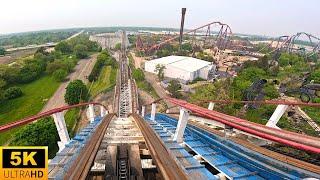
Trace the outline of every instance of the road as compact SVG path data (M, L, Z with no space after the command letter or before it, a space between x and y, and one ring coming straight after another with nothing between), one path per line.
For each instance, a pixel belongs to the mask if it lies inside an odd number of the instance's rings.
M95 54L91 56L87 59L82 59L78 61L78 63L74 69L74 73L73 71L68 77L69 80L62 83L53 96L49 99L47 103L44 107L41 112L42 112L55 108L60 107L66 104L64 100L64 95L66 91L66 88L69 82L75 80L75 79L79 79L83 81L85 83L89 82L88 81L86 77L90 74L93 67L97 59L97 54Z

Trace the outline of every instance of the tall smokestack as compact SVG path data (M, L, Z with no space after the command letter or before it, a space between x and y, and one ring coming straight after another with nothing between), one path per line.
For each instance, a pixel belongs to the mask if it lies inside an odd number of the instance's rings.
M186 8L182 8L181 21L180 31L179 46L180 52L181 50L181 48L183 36L184 22L185 18Z

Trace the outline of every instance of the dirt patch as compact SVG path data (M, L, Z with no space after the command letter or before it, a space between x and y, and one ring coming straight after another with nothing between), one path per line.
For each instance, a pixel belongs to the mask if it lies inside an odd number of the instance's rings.
M15 60L10 56L0 56L0 64L9 64Z
M155 99L152 96L146 92L139 89L138 88L139 104L142 106L143 105L152 103ZM147 106L146 107L146 113L150 112L151 110L151 106L149 105Z
M142 64L146 61L143 57L139 57L135 56L135 54L131 52L132 58L133 56L134 64L135 68L141 68L142 70Z

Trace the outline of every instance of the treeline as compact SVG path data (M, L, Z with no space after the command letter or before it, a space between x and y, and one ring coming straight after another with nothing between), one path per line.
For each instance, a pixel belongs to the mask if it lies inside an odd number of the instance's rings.
M58 81L64 81L67 75L72 71L74 67L77 63L78 59L83 57L87 57L89 53L100 50L100 47L94 42L89 41L88 36L78 36L68 41L64 41L58 44L58 48L55 49L55 51L49 53L43 48L39 48L31 58L24 59L22 62L16 63L12 65L0 65L0 101L7 100L5 94L9 97L17 97L21 96L21 93L15 93L20 95L18 96L8 95L11 92L16 92L11 90L8 90L8 88L17 86L20 84L29 83L37 79L45 74L51 75Z
M76 31L63 31L59 32L53 31L47 31L45 32L36 32L24 33L8 35L0 36L0 46L7 46L18 47L30 45L35 44L44 44L50 42L58 42L62 40L66 39L76 33L78 32Z
M116 68L117 67L117 63L115 59L105 50L104 50L97 56L97 60L89 76L88 77L89 82L92 82L97 80L101 71L103 67L103 66L107 65L108 66L112 66L112 68Z

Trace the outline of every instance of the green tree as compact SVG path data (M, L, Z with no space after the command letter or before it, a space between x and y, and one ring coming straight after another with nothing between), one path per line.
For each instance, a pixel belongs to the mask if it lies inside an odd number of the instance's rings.
M238 75L238 78L246 80L248 80L252 81L252 82L257 80L260 79L264 78L267 74L266 73L263 69L255 67L250 67L245 69L240 72L240 75Z
M88 50L87 46L82 44L79 44L74 47L74 52L76 56L76 57L81 59L82 58L87 58L88 56Z
M57 70L58 69L63 69L65 68L63 62L60 60L56 60L48 64L46 68L46 72L49 74L51 74Z
M181 45L181 49L187 51L187 52L191 52L192 50L192 45L189 43L185 43Z
M83 101L87 101L89 97L88 90L85 84L80 80L74 80L68 84L64 98L65 98L65 102L69 104L70 105L74 104L78 104L78 103Z
M155 70L155 74L156 72L159 80L160 81L162 81L164 78L164 70L167 68L163 65L159 64L157 64Z
M67 54L72 53L72 47L67 43L69 42L63 41L59 42L55 47L55 50L58 51L62 52L60 53Z
M53 74L52 74L55 80L59 82L63 82L65 79L68 73L66 72L68 71L61 69L56 70Z
M225 79L227 80L221 80L213 84L203 85L205 86L200 86L195 89L195 93L190 95L190 98L191 102L196 103L198 103L200 106L207 107L208 104L204 103L201 103L201 101L206 100L228 100L230 99L230 95L232 91L231 88L231 83L229 79ZM221 105L224 109L226 106L221 104ZM216 106L220 106L219 104Z
M14 137L10 144L10 145L15 146L48 146L49 152L49 158L53 158L58 150L58 147L57 142L59 138L54 122L52 118L45 118L43 119L38 121L34 123L32 123L24 127L17 132L13 137Z
M280 57L279 58L279 62L280 66L285 67L283 66L294 65L297 63L300 62L306 63L305 62L304 58L298 55L294 54L285 53L281 53Z
M17 83L19 78L19 70L20 72L19 68L18 68L11 66L7 66L2 69L3 73L2 71L2 78L9 84L13 83Z
M171 80L169 83L168 87L167 88L167 89L170 93L172 96L172 97L176 98L180 98L182 96L180 92L178 91L181 89L181 85L180 85L179 81L175 80Z
M12 99L22 96L23 93L22 92L20 88L18 87L9 87L11 88L6 89L4 93L5 100L6 99Z
M6 52L4 48L2 47L0 47L0 55L5 55Z
M44 70L43 68L45 68L45 65L43 65L37 62L31 62L26 64L20 69L19 75L18 82L23 83L27 83L32 81L38 78Z

